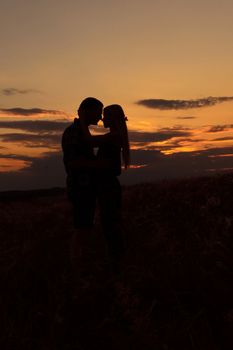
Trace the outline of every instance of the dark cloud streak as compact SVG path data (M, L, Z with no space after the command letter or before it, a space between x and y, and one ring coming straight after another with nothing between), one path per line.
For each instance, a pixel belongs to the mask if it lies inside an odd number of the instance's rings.
M37 158L28 156L22 155L17 155L9 153L10 154L1 154L0 152L0 158L13 159L17 160L30 161L30 162L35 161L35 160Z
M30 108L28 109L24 108L17 107L13 108L9 108L9 109L4 108L0 109L0 112L1 114L14 115L26 116L35 115L45 114L56 115L68 116L68 114L63 111L52 110L48 110L35 107L36 108Z
M163 110L178 110L185 109L200 108L204 107L213 106L217 104L233 100L233 96L227 97L213 97L209 97L200 99L184 100L177 100L155 99L146 99L137 101L136 104L141 105L148 108Z
M195 119L198 117L190 116L182 116L184 117L181 116L176 118L176 119L187 120L191 119Z
M230 129L233 128L233 124L231 125L217 125L211 126L209 130L207 132L213 133L218 132L226 131L226 129Z
M131 142L156 142L163 141L176 137L183 137L190 136L192 132L186 131L170 129L162 129L157 132L143 132L133 131L129 131L129 138Z
M38 90L34 89L21 89L10 87L12 88L5 88L1 90L2 94L6 96L12 96L18 94L24 94L37 93L41 94L42 92Z
M57 133L61 133L72 123L65 121L43 121L38 120L34 121L30 120L24 121L0 121L0 128L18 129L23 131L30 132L50 133L52 132ZM192 133L187 129L182 129L182 127L175 128L166 128L160 129L155 132L151 132L129 131L129 138L131 142L149 142L164 141L176 137L189 137ZM17 136L14 133L14 137L19 139L23 136ZM8 135L4 135L5 137Z
M61 135L59 134L55 134L45 133L41 135L39 134L30 134L8 133L10 134L6 134L0 135L0 137L2 142L14 142L23 144L25 146L34 147L32 148L37 147L56 148L60 145L61 141Z
M71 124L70 122L64 121L56 121L36 120L37 121L29 120L25 120L23 121L0 121L0 129L2 128L17 129L24 131L35 132L41 132L45 133L50 132L62 132L67 126Z
M215 141L231 141L232 140L233 142L233 136L231 137L227 137L217 138L213 140Z

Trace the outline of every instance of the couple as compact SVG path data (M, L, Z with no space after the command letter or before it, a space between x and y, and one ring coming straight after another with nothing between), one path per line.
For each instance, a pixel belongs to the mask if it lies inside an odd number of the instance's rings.
M67 175L67 184L68 196L72 203L74 218L74 224L77 229L71 240L71 259L74 260L81 255L82 243L87 235L89 235L94 222L96 203L98 200L101 220L104 235L107 246L110 259L117 260L121 257L124 251L124 241L121 230L121 188L118 177L121 173L121 157L122 157L125 169L129 166L130 152L129 147L128 134L124 112L120 105L111 105L104 108L102 102L92 97L88 97L81 102L78 111L78 118L75 118L73 123L64 131L62 138L63 159ZM105 128L109 128L109 132L103 135L92 136L89 131L88 125L97 125L100 120L102 120ZM94 148L98 148L97 156L94 153Z

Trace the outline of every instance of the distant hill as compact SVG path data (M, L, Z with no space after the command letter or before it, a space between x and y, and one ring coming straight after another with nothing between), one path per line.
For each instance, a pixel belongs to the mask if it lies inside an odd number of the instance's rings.
M215 176L183 180L166 181L123 187L123 227L128 246L119 274L115 274L106 260L104 241L97 210L95 230L91 236L86 239L83 258L78 263L80 273L74 284L69 261L69 241L73 232L72 211L64 189L9 192L0 192L0 274L1 278L0 319L1 325L0 348L5 350L16 349L37 349L41 350L66 349L150 350L199 349L233 349L233 173Z

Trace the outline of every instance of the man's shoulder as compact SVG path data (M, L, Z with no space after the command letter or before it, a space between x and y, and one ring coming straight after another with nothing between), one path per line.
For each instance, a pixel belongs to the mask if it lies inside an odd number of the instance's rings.
M80 128L78 119L76 118L75 118L72 124L71 124L64 130L63 134L63 138L66 137L64 138L70 137L75 133L79 132Z
M79 121L76 117L73 122L68 126L66 128L64 131L64 133L72 131L77 128L79 128Z

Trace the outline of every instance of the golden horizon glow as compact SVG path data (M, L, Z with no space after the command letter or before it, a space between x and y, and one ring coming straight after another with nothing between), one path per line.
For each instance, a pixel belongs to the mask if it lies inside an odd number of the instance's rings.
M161 129L155 127L155 124L149 122L143 123L147 126L142 128L140 123L136 129L136 123L132 131L150 133L154 133L154 141L131 142L131 150L157 150L166 156L182 152L194 152L201 151L213 148L233 147L233 124L228 123L222 126L220 123L204 125L201 127L196 127L193 120L185 119L183 124L172 124L174 118L167 119L167 124L162 125ZM3 157L8 155L39 158L43 158L45 154L62 151L60 144L50 145L47 147L42 138L33 145L33 140L6 142L1 141L1 134L5 137L9 134L26 135L33 136L40 135L40 130L31 132L27 130L23 132L19 129L12 128L1 128L0 139L1 154ZM167 132L176 132L177 130L183 132L188 132L189 136L172 135L166 139L161 141L156 139L156 135L166 135ZM92 134L106 133L109 130L103 128L102 123L96 128L89 128ZM32 121L43 120L34 115L30 115L26 118L20 115L20 121ZM49 131L44 135L58 135L58 141L62 134L58 132ZM50 114L48 119L42 119L56 122L60 120ZM9 122L18 121L13 115L9 115ZM211 110L212 114L216 107L215 105ZM175 111L179 116L181 111ZM0 122L6 120L0 117ZM7 165L12 161L9 158ZM68 120L72 122L73 118ZM196 122L198 125L201 121Z

